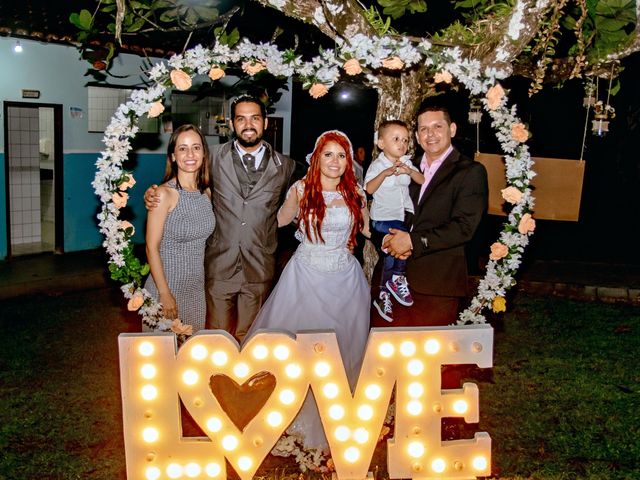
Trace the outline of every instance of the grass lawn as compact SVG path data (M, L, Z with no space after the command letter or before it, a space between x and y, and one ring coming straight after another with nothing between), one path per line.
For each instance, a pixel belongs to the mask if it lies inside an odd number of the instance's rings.
M554 480L577 479L640 479L640 308L577 302L558 299L528 297L520 294L513 299L510 312L496 321L494 368L478 375L481 407L479 430L489 432L493 441L493 471L496 478ZM118 369L117 334L139 329L138 317L126 311L118 288L46 297L25 297L0 303L0 480L64 479L125 479ZM281 478L293 468L290 462L270 458L259 472L263 476ZM381 446L371 468L378 467L378 478L385 478L384 451Z

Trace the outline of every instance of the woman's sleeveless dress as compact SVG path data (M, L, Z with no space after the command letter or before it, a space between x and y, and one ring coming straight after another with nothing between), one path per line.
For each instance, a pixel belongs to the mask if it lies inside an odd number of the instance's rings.
M168 284L177 302L178 316L182 323L192 325L193 333L205 328L206 310L204 260L205 242L215 228L215 218L210 197L198 191L188 191L176 188L175 182L171 181L168 186L176 189L179 195L179 199L175 208L167 215L160 247L160 254ZM150 274L144 286L155 299L159 300L157 288Z
M324 192L327 207L321 230L324 243L309 240L304 233L304 226L300 226L295 236L302 242L284 269L276 286L260 311L247 335L247 339L261 329L284 329L294 333L307 330L330 329L335 331L348 378L353 388L359 372L369 331L370 317L370 289L360 264L347 248L353 221L347 206L330 206L333 201L342 197L337 192ZM287 431L288 434L300 437L305 448L326 448L327 444L315 403L310 392L301 411Z

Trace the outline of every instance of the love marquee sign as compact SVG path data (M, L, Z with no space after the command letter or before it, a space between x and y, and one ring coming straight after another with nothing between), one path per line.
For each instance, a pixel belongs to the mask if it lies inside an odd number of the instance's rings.
M478 423L478 386L466 382L461 389L441 390L441 366L447 364L475 364L484 369L492 366L493 330L488 324L450 327L385 328L371 330L357 384L352 394L334 332L324 331L304 332L295 336L279 331L264 331L253 336L241 349L233 337L222 331L201 331L177 349L176 336L168 333L121 334L119 338L122 399L127 471L128 479L227 479L225 458L242 480L249 480L299 411L310 387L316 401L338 479L365 480L392 394L395 390L395 423L392 438L387 441L389 478L436 478L467 479L490 475L491 440L487 432L477 432L473 439L441 441L441 421L442 417L459 417L470 423ZM273 376L270 392L255 415L239 427L229 415L219 389L214 388L214 378L225 378L228 384L242 385L261 375ZM206 437L185 437L182 433L179 397Z

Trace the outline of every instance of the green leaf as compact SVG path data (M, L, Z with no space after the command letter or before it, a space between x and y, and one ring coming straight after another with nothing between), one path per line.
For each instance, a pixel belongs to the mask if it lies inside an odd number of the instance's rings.
M423 0L413 0L409 5L409 9L410 13L421 13L426 12L427 8L427 3Z
M211 21L219 17L219 12L216 8L200 6L194 6L193 9L200 19L207 21Z
M596 22L597 31L598 30L606 32L616 32L622 29L626 24L626 23L613 19L609 19L601 17L597 17Z
M620 77L616 78L612 87L609 91L609 93L611 96L615 96L619 91L621 87L621 84L619 78Z
M187 9L186 14L183 16L184 22L190 25L195 25L198 23L199 17L195 10L191 8Z
M114 43L108 43L108 52L106 57L104 61L108 64L111 60L113 57L115 52L115 48L113 44Z
M82 30L91 30L93 23L93 19L91 14L88 10L84 9L77 13L72 13L69 18L69 21L78 28Z
M135 0L130 2L130 8L137 10L148 10L152 7L144 3Z
M145 24L146 22L146 18L144 17L139 17L127 28L127 32L136 32L140 30Z
M178 14L178 10L177 8L173 8L165 11L159 17L162 22L166 22L168 23L175 22L176 18Z
M169 0L156 0L156 1L152 3L150 7L152 11L153 10L157 10L165 8L170 8L175 7L175 2L173 2Z

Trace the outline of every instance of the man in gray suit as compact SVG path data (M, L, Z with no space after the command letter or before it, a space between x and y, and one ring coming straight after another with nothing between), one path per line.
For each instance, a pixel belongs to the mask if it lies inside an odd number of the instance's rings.
M217 224L214 232L208 241L205 256L205 263L208 310L207 328L223 329L232 333L239 341L243 339L270 290L275 268L275 253L277 245L277 211L286 193L294 168L293 160L275 151L262 137L268 121L264 104L255 97L243 96L236 99L231 106L231 119L235 140L212 148L211 169L212 187L212 198Z
M255 97L243 95L237 98L231 104L231 127L235 134L235 140L211 147L212 202L216 218L216 229L208 240L205 255L206 294L207 300L207 329L225 329L242 341L270 290L275 270L275 255L277 244L277 222L276 215L286 193L295 165L292 159L277 152L262 138L268 123L265 105ZM153 185L145 194L145 204L151 209L155 190Z

